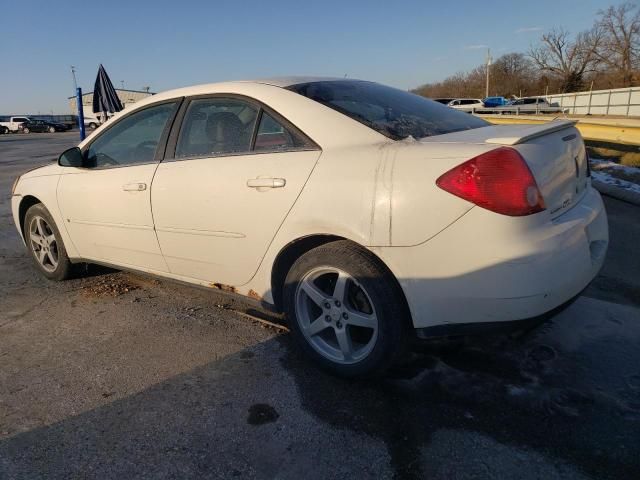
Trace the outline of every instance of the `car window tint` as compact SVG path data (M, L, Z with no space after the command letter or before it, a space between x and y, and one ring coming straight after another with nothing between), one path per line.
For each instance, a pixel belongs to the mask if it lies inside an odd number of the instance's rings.
M299 149L309 147L306 141L298 135L285 127L277 121L270 115L263 111L261 118L260 123L256 137L254 147L254 151L278 151Z
M130 165L153 162L159 140L168 121L172 116L177 103L173 102L150 107L132 114L119 121L96 139L89 147L86 153L87 167L98 167Z
M248 152L251 150L251 141L259 109L238 98L214 98L193 100L186 111L179 136L175 154L176 158L201 157Z
M286 88L335 110L361 123L390 138L397 140L409 137L420 138L487 126L487 122L479 118L445 106L415 94L370 82L351 80L333 80L296 84Z

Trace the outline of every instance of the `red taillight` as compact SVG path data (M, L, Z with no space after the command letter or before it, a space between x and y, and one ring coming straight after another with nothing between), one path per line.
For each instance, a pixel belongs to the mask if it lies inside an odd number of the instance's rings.
M436 184L441 188L448 192L489 210L502 214L512 216L523 216L539 212L545 209L544 201L533 176L525 161L517 151L511 148L500 147L471 159L445 173L437 179Z

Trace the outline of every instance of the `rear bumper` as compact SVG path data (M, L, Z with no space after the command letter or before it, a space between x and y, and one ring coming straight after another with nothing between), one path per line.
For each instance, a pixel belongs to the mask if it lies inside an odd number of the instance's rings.
M583 290L597 274L603 264L608 244L608 230L606 214L600 195L590 186L580 201L570 210L552 221L547 212L525 217L507 217L476 207L435 237L415 247L385 247L373 249L396 275L407 299L415 328L438 332L431 327L438 327L444 331L446 326L504 322L526 319L546 314L570 300Z
M422 340L466 336L520 332L533 329L547 322L573 304L579 298L581 292L576 295L564 303L543 314L534 317L517 320L513 320L490 322L462 323L437 325L432 327L418 328L415 330L417 338Z

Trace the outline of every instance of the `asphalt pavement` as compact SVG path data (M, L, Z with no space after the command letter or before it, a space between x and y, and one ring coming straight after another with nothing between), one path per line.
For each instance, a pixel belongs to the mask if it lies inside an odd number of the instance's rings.
M520 335L488 337L423 346L408 363L377 381L344 381L320 372L302 358L287 334L244 316L255 306L237 296L95 267L79 278L56 284L41 277L32 267L14 227L10 211L10 189L15 176L39 164L46 163L77 142L77 132L0 136L0 479L111 478L255 478L304 479L346 478L523 479L640 478L640 207L605 198L611 229L611 249L601 274L573 305L542 327Z

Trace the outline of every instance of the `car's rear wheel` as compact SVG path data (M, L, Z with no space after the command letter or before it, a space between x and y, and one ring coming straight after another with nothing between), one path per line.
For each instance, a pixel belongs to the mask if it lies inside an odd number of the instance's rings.
M26 243L32 258L38 270L46 277L52 280L63 280L71 276L73 266L68 257L60 233L47 209L41 204L36 204L29 208L25 216L23 228Z
M89 128L93 130L97 128L98 126L97 124L92 122L92 123L89 124Z
M408 321L408 316L399 286L391 274L370 252L347 241L337 241L313 249L303 255L294 263L287 276L284 288L284 306L292 334L304 352L322 367L338 375L347 377L380 375L402 357L405 351Z
M49 127L48 131L50 132L48 133L55 133L55 131L56 131L54 127Z

